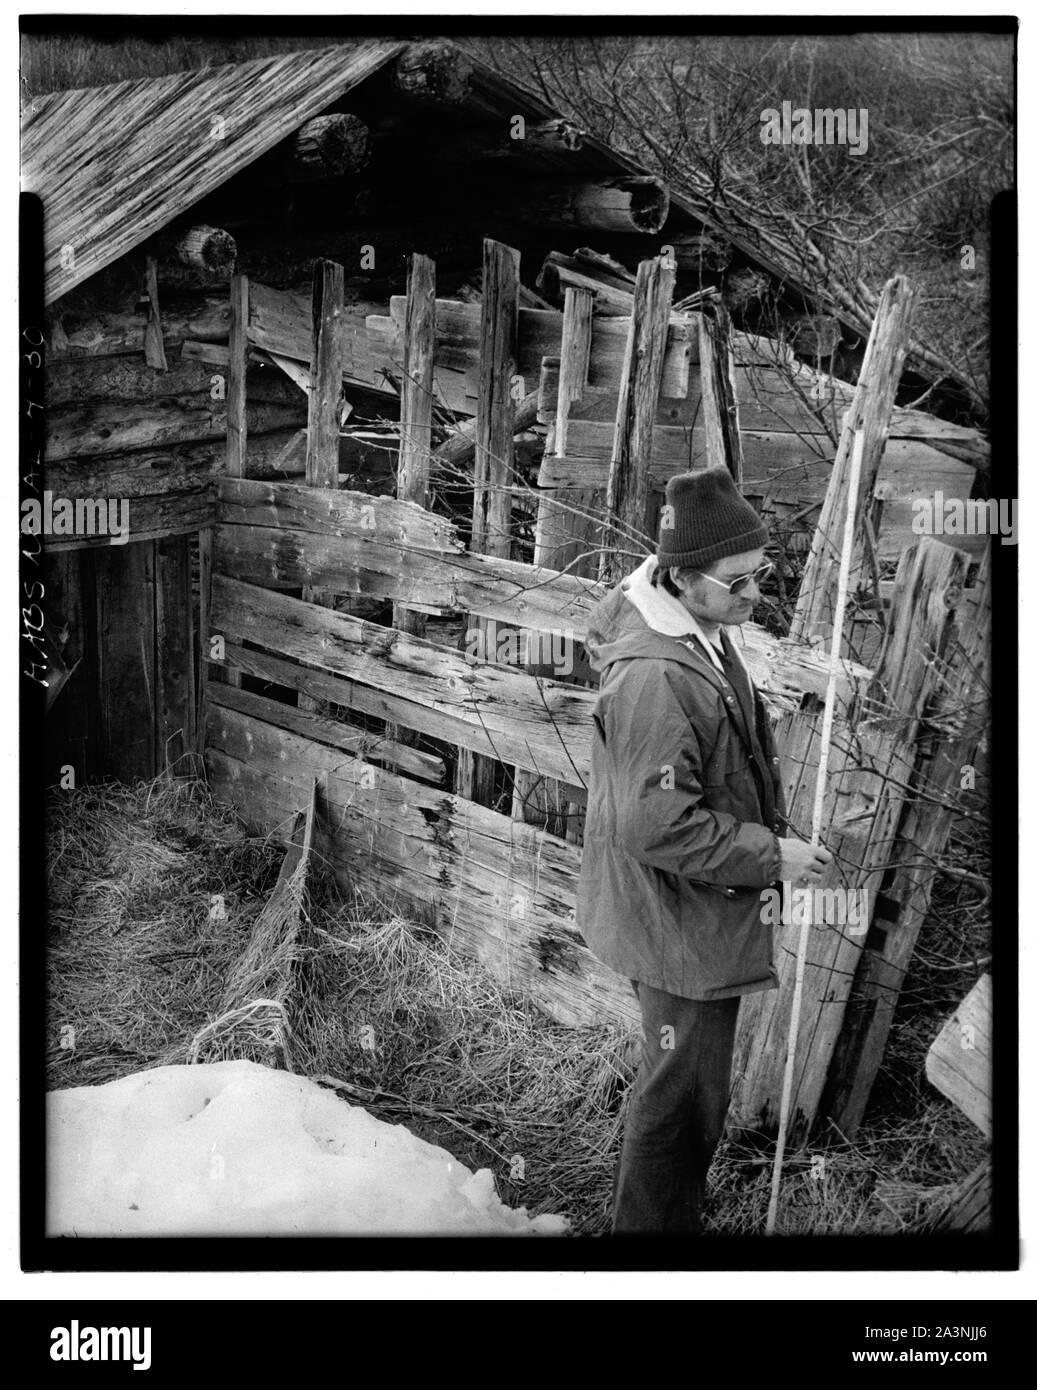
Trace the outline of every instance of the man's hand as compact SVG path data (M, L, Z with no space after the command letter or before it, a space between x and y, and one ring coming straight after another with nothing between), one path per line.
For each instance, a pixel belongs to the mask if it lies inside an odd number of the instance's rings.
M810 883L819 881L826 865L830 863L833 857L830 851L821 846L816 847L799 839L780 838L781 862L780 877L783 882L790 882L794 885Z

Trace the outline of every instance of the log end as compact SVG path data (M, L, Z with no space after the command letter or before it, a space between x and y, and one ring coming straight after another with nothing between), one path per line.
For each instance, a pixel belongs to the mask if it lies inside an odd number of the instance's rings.
M297 177L339 177L358 172L366 166L371 157L371 133L365 122L352 113L333 113L313 118L301 127L293 139L291 149L293 175Z
M458 105L466 100L473 70L470 62L460 50L445 42L436 40L411 45L398 57L393 74L393 86L400 95L423 104Z
M232 235L223 229L205 225L188 228L176 245L176 255L181 264L216 276L229 277L234 271L237 260L237 245Z
M622 183L628 187L630 198L630 218L639 232L653 235L661 231L669 212L669 191L661 180L648 176L626 179Z
M582 186L573 202L577 224L613 231L654 235L661 231L669 212L669 192L665 184L657 178L645 175L616 178Z

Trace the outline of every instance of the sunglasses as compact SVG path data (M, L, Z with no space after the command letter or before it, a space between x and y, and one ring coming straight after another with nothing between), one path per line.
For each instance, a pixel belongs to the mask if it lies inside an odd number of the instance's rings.
M723 581L707 574L700 576L725 589L733 596L741 594L750 583L754 581L759 585L772 575L775 569L775 564L771 562L765 562L752 572L744 575L739 576L728 582Z

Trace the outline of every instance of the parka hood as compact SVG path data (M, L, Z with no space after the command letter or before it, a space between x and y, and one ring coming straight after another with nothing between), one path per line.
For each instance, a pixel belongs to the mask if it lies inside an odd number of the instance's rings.
M674 596L651 582L657 563L655 557L648 557L635 571L612 589L595 609L590 619L585 645L592 668L602 675L615 661L646 657L676 660L699 669L710 664L719 669L719 663L695 619ZM685 645L695 638L699 640L692 649Z

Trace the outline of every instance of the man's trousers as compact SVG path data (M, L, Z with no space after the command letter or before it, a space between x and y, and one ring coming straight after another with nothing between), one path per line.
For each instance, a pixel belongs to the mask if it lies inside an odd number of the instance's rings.
M734 1040L740 996L710 1001L690 1001L633 981L643 1018L639 1069L629 1099L622 1148L616 1168L613 1189L613 1234L697 1234L701 1229L707 1172L722 1134L729 1101Z

